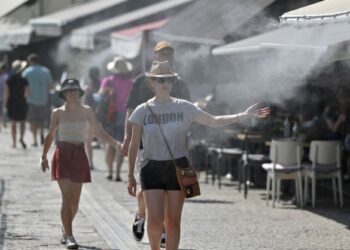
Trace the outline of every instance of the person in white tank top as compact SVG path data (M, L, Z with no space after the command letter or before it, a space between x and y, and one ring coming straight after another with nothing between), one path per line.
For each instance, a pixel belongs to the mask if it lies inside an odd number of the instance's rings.
M53 110L51 116L50 128L44 141L44 145L41 160L41 167L43 172L50 168L47 158L47 154L50 148L58 130L57 147L52 160L52 179L57 181L62 195L61 218L63 226L62 229L62 237L61 242L67 245L67 249L75 249L79 247L73 236L72 223L78 209L79 201L83 183L91 181L89 165L83 144L88 123L94 129L94 133L108 144L112 145L116 148L120 148L121 144L106 133L101 127L97 121L95 114L89 106L81 105L79 99L85 92L80 88L79 81L75 79L66 79L63 83L58 95L66 101L62 106Z

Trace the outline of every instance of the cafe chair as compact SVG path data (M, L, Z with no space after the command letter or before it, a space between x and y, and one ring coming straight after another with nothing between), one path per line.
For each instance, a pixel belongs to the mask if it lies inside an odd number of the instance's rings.
M209 173L210 172L212 176L212 184L214 184L217 177L218 181L218 187L221 188L222 182L221 183L222 170L225 165L229 166L229 170L230 170L234 167L232 162L235 160L238 161L238 160L242 155L242 150L239 148L217 147L209 147L208 150L207 160L206 179L206 183L208 183L208 179ZM209 171L209 167L210 165L210 169Z
M248 194L248 190L252 183L252 179L254 179L256 185L260 178L259 173L261 169L262 164L269 162L269 158L267 154L265 154L266 142L266 137L260 132L245 130L244 132L237 135L237 137L241 142L242 155L240 160L238 164L238 191L241 192L241 187L243 183L244 190L243 194L245 199L247 198ZM252 178L252 174L255 174L256 179Z
M261 166L267 171L266 186L266 199L267 205L269 204L270 192L272 187L272 197L273 207L275 207L276 195L277 195L279 200L280 181L285 180L295 180L295 188L296 198L297 204L301 207L303 206L302 189L302 168L301 161L303 153L301 142L289 140L272 140L270 150L270 157L271 163L265 163Z
M342 145L340 141L312 141L310 147L309 158L312 164L304 165L304 173L305 183L304 192L305 202L307 201L309 192L308 189L308 180L311 179L311 185L312 207L315 207L316 195L316 179L332 179L333 193L334 201L337 205L337 188L336 181L338 178L339 197L340 203L340 207L343 207L343 192L341 170L341 159Z

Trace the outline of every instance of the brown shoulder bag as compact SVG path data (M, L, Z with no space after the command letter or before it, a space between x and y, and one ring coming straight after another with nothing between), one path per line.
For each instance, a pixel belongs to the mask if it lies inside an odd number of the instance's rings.
M190 198L198 196L201 194L199 185L195 169L192 166L190 162L189 161L186 167L178 166L176 163L173 155L167 140L164 134L164 132L160 124L160 122L158 118L154 113L150 106L149 106L147 102L146 101L146 105L150 111L160 129L161 133L166 145L171 157L176 169L177 179L180 187L186 198Z

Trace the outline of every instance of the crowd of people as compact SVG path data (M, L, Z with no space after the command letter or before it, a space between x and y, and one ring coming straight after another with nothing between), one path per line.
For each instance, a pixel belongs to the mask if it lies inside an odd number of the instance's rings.
M17 60L12 62L10 70L6 72L6 65L1 62L0 77L0 84L1 108L2 120L4 120L4 114L11 122L12 147L17 148L17 124L20 123L20 130L19 141L25 150L27 146L24 141L25 125L25 121L29 122L33 140L32 146L37 147L38 145L38 130L40 133L40 143L43 144L44 140L44 129L46 125L48 114L50 110L49 101L49 90L53 85L53 79L49 69L41 65L39 56L36 54L32 54L28 56L27 61Z
M61 213L62 227L62 242L70 249L78 249L78 244L73 236L72 224L79 207L79 200L83 183L91 182L91 171L94 167L92 141L104 145L106 166L108 171L107 180L121 181L121 167L125 156L129 156L127 188L130 195L137 198L137 208L132 230L135 240L141 241L144 235L146 220L151 249L158 250L162 245L169 249L179 249L181 216L185 198L178 183L174 165L158 126L159 124L165 132L167 142L173 152L176 164L185 166L189 164L187 141L188 132L192 124L196 123L212 127L221 127L241 121L246 117L263 118L269 115L270 108L259 109L255 104L239 114L215 116L205 112L199 107L191 103L191 96L187 85L176 71L174 64L174 48L166 40L155 44L152 66L148 72L143 72L134 79L133 65L123 57L116 57L105 65L110 75L101 78L100 68L96 66L90 68L88 83L82 88L78 80L71 78L65 79L57 92L62 104L52 110L49 100L49 92L55 85L49 69L41 65L38 54L30 54L26 61L18 60L13 61L9 70L4 63L0 64L0 129L9 119L12 139L12 147L16 149L18 141L23 149L28 148L24 138L26 121L30 124L30 130L32 134L32 148L43 144L41 166L44 173L49 167L47 153L55 140L56 147L51 163L51 178L58 182L62 197ZM307 103L300 104L301 108L284 116L279 132L283 131L283 137L295 136L305 141L316 139L339 140L344 142L345 152L350 152L350 129L347 111L349 106L346 98L325 104L310 97ZM345 157L345 166L349 166L347 173L350 173L350 157ZM139 181L135 177L135 168L139 174ZM157 123L152 111L160 118ZM48 134L43 133L48 126ZM16 130L19 125L19 136ZM137 188L138 181L141 187Z

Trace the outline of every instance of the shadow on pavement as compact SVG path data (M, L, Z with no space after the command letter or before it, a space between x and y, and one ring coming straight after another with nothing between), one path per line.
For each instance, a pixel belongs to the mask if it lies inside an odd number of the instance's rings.
M317 207L313 208L310 206L305 207L304 209L310 212L334 221L345 226L349 231L350 229L350 215L349 217L350 209L348 208L341 208L338 206L336 206L328 201L326 202L319 202L318 205L316 200L316 206Z
M344 204L343 208L339 208L339 199L337 205L334 204L332 190L328 186L324 185L319 185L316 196L316 203L315 208L312 208L310 200L305 206L304 204L303 210L326 218L335 221L340 224L344 225L346 228L350 230L350 206L349 208L350 200L350 196L343 194ZM294 198L292 195L281 195L281 204L275 203L279 205L274 209L301 209L296 206ZM259 196L264 200L266 200L266 195L267 194L263 193ZM270 205L272 204L272 200L270 198Z
M6 224L7 220L7 215L2 212L3 206L3 196L5 192L5 181L1 179L0 182L0 250L4 249L3 248L4 242L4 238L7 226Z
M230 201L218 200L210 199L194 200L188 199L187 198L186 203L192 203L209 204L232 204L235 202Z
M79 245L79 249L82 250L103 250L101 248L90 246Z

